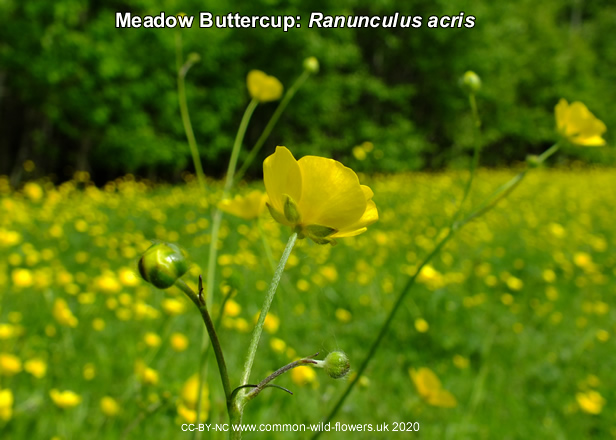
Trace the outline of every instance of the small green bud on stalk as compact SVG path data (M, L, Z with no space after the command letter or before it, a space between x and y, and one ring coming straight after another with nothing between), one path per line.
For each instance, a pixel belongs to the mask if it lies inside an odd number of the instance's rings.
M176 280L186 273L188 269L188 263L185 252L176 245L167 243L158 243L149 247L144 253L138 263L139 271L143 279L160 289L166 289L172 286Z
M328 376L335 379L339 379L345 377L349 373L350 369L350 364L348 356L344 352L340 351L334 351L329 354L323 361L315 360L315 367L323 368Z
M314 74L318 73L320 67L319 62L316 57L313 56L306 58L303 63L303 65L304 69L312 74Z
M480 78L475 72L471 71L467 71L460 80L460 84L465 91L470 94L474 94L480 90L482 83Z

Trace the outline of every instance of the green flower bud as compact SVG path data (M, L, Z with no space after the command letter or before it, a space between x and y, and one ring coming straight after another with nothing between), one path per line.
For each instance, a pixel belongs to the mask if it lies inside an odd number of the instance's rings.
M201 60L201 56L197 53L195 52L191 52L188 56L188 62L192 63L190 64L195 64L199 62Z
M347 356L344 352L338 351L334 351L329 354L324 360L323 368L324 368L327 375L335 379L340 379L347 375L350 370L350 364L349 360Z
M471 71L467 71L460 80L460 83L463 89L468 93L474 93L478 92L481 87L481 80L479 76L475 72Z
M320 66L319 67L319 62L316 57L312 56L305 59L303 63L303 66L305 70L313 74L318 73Z
M176 245L165 243L158 243L149 247L144 253L138 263L139 271L143 279L160 289L165 289L171 287L175 282L179 278L187 272L188 268L188 263L185 252Z

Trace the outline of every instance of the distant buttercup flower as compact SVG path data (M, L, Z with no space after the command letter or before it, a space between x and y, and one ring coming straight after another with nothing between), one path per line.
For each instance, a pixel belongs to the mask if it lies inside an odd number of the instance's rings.
M606 143L602 136L606 132L606 127L604 123L593 115L583 103L579 102L573 102L570 106L565 99L561 99L555 108L555 115L558 133L572 143L581 146L604 146Z
M280 223L290 226L299 233L300 238L308 237L318 244L334 243L336 238L355 236L366 231L367 227L378 220L378 212L375 204L372 200L373 192L369 187L360 184L356 173L335 160L313 156L306 156L297 161L286 147L277 147L275 153L266 158L263 165L265 185L269 199L267 206L274 219Z
M100 407L102 412L108 417L113 417L117 415L120 411L120 406L116 400L109 396L104 396L100 401Z
M602 409L606 402L599 392L592 390L585 392L578 392L576 395L576 399L581 409L585 412L591 414L597 414L601 413Z
M14 398L11 389L5 389L0 391L0 420L7 421L12 418L13 410Z
M261 213L265 210L267 195L257 189L244 196L237 195L234 199L227 199L222 201L218 204L218 208L227 213L246 220L251 220L259 217Z
M419 394L429 405L448 408L457 406L457 402L454 396L448 391L442 388L442 384L434 372L428 368L423 367L416 370L412 367L409 371L410 376Z
M0 375L7 376L12 376L21 372L22 370L22 363L20 359L16 356L12 354L8 353L0 353Z
M283 90L283 85L277 78L270 76L259 70L251 70L247 76L247 87L252 98L257 100L261 103L278 100L282 96Z
M65 391L60 391L56 389L52 389L49 394L54 404L60 408L65 409L71 408L81 404L82 397L72 391L67 390Z

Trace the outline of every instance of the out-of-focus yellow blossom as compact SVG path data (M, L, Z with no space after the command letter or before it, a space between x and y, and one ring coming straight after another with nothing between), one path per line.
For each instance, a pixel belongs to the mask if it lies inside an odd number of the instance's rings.
M178 414L186 423L195 423L197 419L197 414L196 410L199 397L199 377L197 373L188 379L182 388L180 396L180 401L177 408ZM207 414L210 408L209 395L209 391L206 384L203 388L201 396L201 414L199 418L202 421L207 420Z
M291 370L291 377L293 382L297 385L302 386L308 384L316 384L317 377L316 373L312 367L304 366L300 366Z
M157 371L153 369L146 366L143 361L139 360L135 362L135 372L137 376L141 382L147 385L157 385L159 381L159 375Z
M13 246L17 244L21 241L21 235L19 232L10 230L0 229L0 244L8 247Z
M57 389L52 389L49 394L52 400L55 405L62 409L66 409L74 407L80 404L82 400L82 397L70 390L60 391Z
M27 269L22 268L18 269L14 269L12 272L12 280L15 286L24 288L32 286L34 279L31 271Z
M116 400L109 396L104 396L100 402L100 406L102 413L108 417L113 417L117 415L120 411L120 406Z
M266 158L263 165L264 181L269 199L267 206L275 220L282 224L293 227L302 237L306 236L320 244L332 243L338 238L354 236L365 232L368 226L379 220L376 204L372 201L373 193L369 187L360 184L358 177L353 170L334 160L315 156L306 156L297 161L286 147L277 147L275 153Z
M257 100L261 103L278 100L282 96L283 90L283 85L276 77L265 74L263 71L257 70L251 70L247 76L247 88L252 98Z
M606 403L605 399L601 395L600 393L594 390L590 390L586 392L580 392L576 393L576 399L579 406L581 410L587 413L592 414L598 414L602 412L603 407Z
M22 370L22 363L20 359L16 356L12 354L8 353L0 353L0 375L7 376L12 376L21 372Z
M95 283L98 288L105 293L115 293L119 292L122 288L121 284L112 272L108 272L96 278Z
M78 324L78 320L72 313L65 300L61 298L56 298L53 305L52 313L54 318L59 324L70 327L75 328Z
M523 288L524 284L522 280L514 276L511 276L507 278L506 283L510 290L518 291Z
M337 320L343 323L347 323L351 321L352 317L352 316L351 312L347 310L342 308L338 308L335 312L335 316Z
M232 199L227 199L222 201L218 204L218 208L223 211L230 214L246 220L251 220L259 217L266 207L267 195L257 189L244 196L237 195Z
M147 332L144 336L144 340L145 344L149 347L155 348L160 346L161 344L161 337L157 334L153 332Z
M186 306L185 302L178 299L172 298L165 298L162 302L162 307L166 314L173 316L179 315L185 312Z
M273 334L277 332L279 328L280 324L280 320L277 316L272 314L273 313L269 313L266 317L264 323L264 328L268 333ZM257 314L257 318L258 320L258 316Z
M449 408L457 406L457 402L454 396L448 391L443 389L440 381L433 371L426 367L422 367L417 370L410 368L409 371L410 376L420 396L429 404L433 406Z
M13 410L14 399L12 391L9 389L0 390L0 420L7 422L12 418Z
M270 341L270 346L272 350L278 353L282 353L286 350L287 346L284 340L283 340L279 338L272 338Z
M119 272L119 279L121 283L125 286L136 286L139 282L139 278L136 273L132 270L127 268L122 268Z
M95 318L92 322L92 326L94 330L98 331L102 331L105 327L105 322L103 319L99 318Z
M417 331L421 333L425 333L429 330L429 326L428 322L425 319L421 318L417 318L419 319L416 319L414 324Z
M86 363L83 368L82 373L83 376L85 380L93 380L96 375L96 368L94 364L90 363Z
M184 334L175 332L171 335L170 340L171 346L173 350L177 352L181 352L186 350L189 344L189 340L188 339Z
M604 146L606 143L602 136L607 129L604 123L593 115L583 103L579 102L573 102L570 106L565 99L561 99L554 109L558 133L572 143L581 146L586 146L590 147L597 146Z
M455 354L453 358L453 362L456 367L460 369L464 369L468 368L470 363L469 359L458 354Z
M47 364L43 360L38 358L27 360L24 365L24 370L33 376L39 379L45 377L47 369Z
M17 329L14 325L6 323L0 323L0 340L4 340L9 339L13 337L17 334Z
M224 316L232 317L236 317L240 314L241 310L241 306L235 301L232 299L228 299L224 307Z
M43 190L41 186L34 182L29 182L25 184L23 190L25 195L31 200L35 202L39 202L43 197Z

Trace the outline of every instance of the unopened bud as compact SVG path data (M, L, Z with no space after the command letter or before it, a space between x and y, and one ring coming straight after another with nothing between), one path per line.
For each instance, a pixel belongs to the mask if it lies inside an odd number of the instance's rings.
M334 351L329 354L324 360L322 365L327 375L334 379L338 379L342 378L347 375L350 370L350 363L348 357L344 352L338 351Z
M313 74L318 73L320 67L319 62L317 58L313 56L306 58L303 63L303 66L305 70Z
M481 80L479 76L475 72L471 71L467 71L460 80L461 87L468 93L472 93L473 94L479 91L481 87Z
M139 271L143 279L160 289L165 289L171 287L175 282L178 279L188 271L188 263L185 252L176 245L167 243L158 243L149 247L144 253L138 263Z
M189 63L194 64L198 63L201 59L201 57L199 54L195 52L191 52L188 56L188 59L187 59Z

